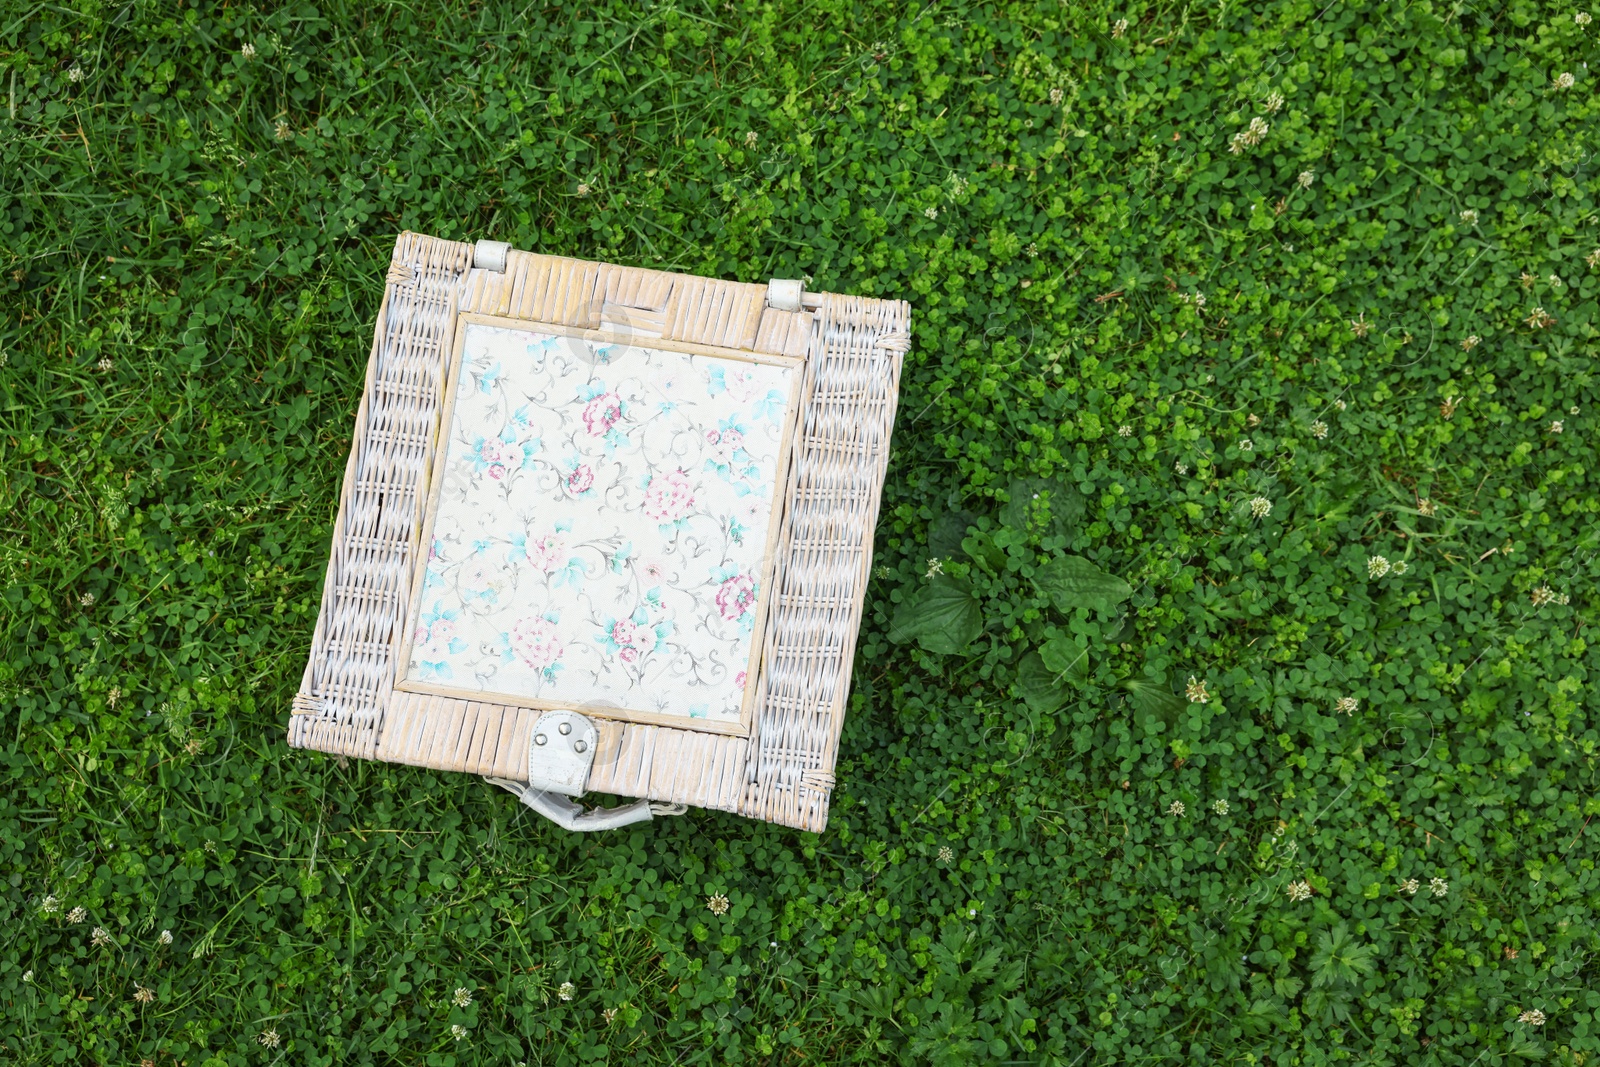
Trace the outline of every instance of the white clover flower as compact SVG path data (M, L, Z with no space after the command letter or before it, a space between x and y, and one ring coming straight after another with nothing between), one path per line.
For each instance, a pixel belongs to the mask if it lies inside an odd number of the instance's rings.
M1341 412L1347 410L1348 406L1347 402L1341 398L1334 401L1334 406Z
M1416 878L1407 879L1400 883L1399 888L1402 891L1414 896L1420 890L1420 883Z
M1569 72L1563 72L1554 79L1554 87L1558 90L1565 90L1571 88L1575 83L1575 76Z
M943 569L942 560L938 558L930 558L927 562L927 569L925 577L930 578L943 574Z
M1576 25L1581 26L1586 26L1590 24L1592 20L1590 13L1586 12L1576 12L1573 17Z
M1228 801L1224 799L1218 799L1212 806L1213 811L1220 816L1225 816L1229 814L1231 809Z
M29 969L24 972L21 979L24 984L30 984L33 982L34 974L33 970Z
M1593 268L1600 267L1600 247L1590 253L1585 257L1585 261L1589 267Z
M1542 1026L1546 1021L1546 1015L1540 1009L1524 1010L1518 1017L1518 1022L1534 1026Z
M618 1009L613 1007L602 1010L603 1019L607 1025L612 1025L617 1017Z
M108 357L102 357L97 364L97 369L102 373L108 373L114 369L114 362Z
M722 893L716 893L707 898L707 908L711 911L713 915L720 916L726 914L729 909L730 905L729 899Z
M80 596L79 601L80 606L85 608L92 607L96 601L96 599L93 593L86 592Z
M1253 452L1253 441L1249 438L1243 438L1238 442L1238 447L1241 452Z
M468 1030L460 1024L453 1024L450 1029L450 1032L455 1041L459 1042L468 1036Z
M84 922L87 918L87 912L82 906L76 906L67 915L67 921L75 924Z
M939 213L938 208L934 206L930 206L925 208L923 213L926 218L933 220L937 218Z
M1476 335L1470 335L1462 341L1461 346L1464 351L1470 351L1481 343L1481 338Z
M279 1035L275 1028L270 1028L261 1032L257 1039L260 1044L269 1049L276 1049L280 1044L281 1040Z
M1391 574L1395 576L1402 576L1408 572L1409 566L1405 560L1395 561L1391 568Z
M1253 147L1263 140L1270 128L1268 123L1259 116L1255 116L1246 129L1235 134L1230 140L1229 151L1234 154L1239 154L1246 148Z
M1524 321L1528 325L1536 329L1543 329L1555 323L1556 319L1540 306L1536 306Z
M759 136L757 132L752 130L747 132L744 137L744 143L749 148L753 148L757 146L759 140Z
M1190 472L1188 466L1180 460L1174 462L1174 472L1180 475L1186 475Z
M41 912L46 915L50 915L59 911L60 903L57 898L52 895L47 895L41 903L40 908Z
M156 996L152 990L135 982L135 991L133 998L137 1003L146 1004L153 1002Z
M1168 814L1178 817L1183 817L1185 814L1185 806L1182 801L1175 800L1169 805L1167 810Z
M1289 884L1287 888L1287 894L1291 902L1297 902L1309 899L1312 895L1312 889L1307 881L1296 881Z
M1198 680L1195 676L1191 675L1186 686L1186 695L1190 703L1208 703L1209 695L1207 691L1207 680Z
M1314 171L1308 169L1301 172L1297 178L1297 184L1303 189L1308 189L1314 182L1316 177Z
M247 42L241 48L241 56L246 60L253 60L257 54L257 50L254 44Z
M1389 573L1391 566L1388 560L1382 556L1374 556L1368 558L1367 567L1369 578L1379 578Z
M1128 29L1129 23L1126 18L1120 18L1113 24L1111 36L1115 39L1119 39L1123 37Z
M276 140L280 141L285 141L291 138L293 134L290 126L285 119L278 119L274 126L274 135Z
M1348 715L1354 714L1359 709L1359 702L1356 698L1348 697L1341 697L1336 701L1335 708L1336 712Z
M1430 892L1433 897L1443 897L1448 893L1449 889L1448 883L1440 877L1435 877L1430 880L1429 885Z
M80 66L75 63L67 72L66 76L69 82L76 84L82 82L84 77L84 73Z
M1274 90L1269 93L1265 103L1264 108L1269 114L1275 114L1283 107L1285 100L1282 94L1278 90Z
M1533 590L1531 594L1531 600L1534 608L1538 608L1558 600L1558 594L1548 586L1542 586Z
M591 186L585 182L583 183L579 183L576 189L576 195L579 197L587 197L591 191Z
M1249 506L1253 518L1263 518L1270 514L1272 507L1272 503L1268 498L1257 496L1251 500Z
M1433 501L1428 498L1421 498L1418 502L1418 510L1419 514L1425 517L1431 517L1435 515L1436 511L1436 507Z
M1559 434L1563 432L1563 424L1562 420L1553 420L1547 428L1547 432L1551 434Z
M563 1001L570 1001L574 999L576 988L574 984L570 981L566 981L559 986L557 992L559 998Z
M1373 324L1366 323L1364 319L1364 312L1362 312L1356 320L1350 320L1349 325L1355 336L1359 338L1365 338L1369 333Z
M1049 99L1052 106L1059 106L1064 98L1064 93L1062 89L1058 87L1052 88L1049 92Z
M1316 420L1311 425L1311 432L1315 439L1324 439L1328 436L1329 428L1323 420Z
M465 987L456 987L452 1000L455 1006L462 1008L470 1006L473 1002L473 998L470 990Z
M105 928L97 926L93 930L91 936L91 942L94 947L101 948L105 947L111 944L112 940L111 936Z
M953 862L954 858L954 852L948 845L939 847L937 854L937 861L947 863Z
M163 929L158 936L158 942L162 945L170 945L174 942L172 932L168 929Z
M1130 437L1133 433L1133 428L1129 425L1124 424L1119 427L1117 432L1119 437Z
M1479 213L1474 209L1469 208L1459 212L1459 217L1462 223L1469 226L1477 225L1479 218Z

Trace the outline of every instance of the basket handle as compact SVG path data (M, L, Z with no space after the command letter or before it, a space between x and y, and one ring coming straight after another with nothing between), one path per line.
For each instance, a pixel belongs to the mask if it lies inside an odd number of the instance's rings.
M684 805L640 800L633 804L610 809L599 807L587 810L567 796L535 788L527 783L485 776L485 781L503 788L517 795L523 804L566 829L575 832L589 832L616 828L637 823L651 821L654 817L682 815L688 808Z

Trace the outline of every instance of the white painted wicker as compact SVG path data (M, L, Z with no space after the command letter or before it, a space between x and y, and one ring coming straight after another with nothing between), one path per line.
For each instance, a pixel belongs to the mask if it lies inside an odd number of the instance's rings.
M803 376L760 639L752 712L742 735L682 726L595 717L599 735L587 788L592 791L723 810L816 832L825 827L904 354L909 348L909 304L895 301L806 293L795 311L772 306L767 287L525 253L484 242L475 246L406 233L395 244L344 479L320 613L288 730L291 746L526 782L529 733L540 709L396 689L457 317L472 313L585 330L625 330L632 336L803 360ZM772 287L784 307L794 304L792 287Z

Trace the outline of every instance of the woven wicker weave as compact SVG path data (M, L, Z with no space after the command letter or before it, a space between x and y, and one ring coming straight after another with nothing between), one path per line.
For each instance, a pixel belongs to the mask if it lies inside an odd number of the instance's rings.
M752 716L744 736L601 717L589 790L722 810L816 832L824 828L866 583L903 358L909 346L909 306L903 302L815 294L796 312L769 307L766 287L510 251L503 272L474 267L474 246L406 233L396 243L345 474L320 612L288 732L290 745L345 755L526 781L529 734L538 709L395 689L446 385L446 373L459 316L469 312L575 329L625 329L631 336L804 359L799 406L777 525L774 570L766 599Z

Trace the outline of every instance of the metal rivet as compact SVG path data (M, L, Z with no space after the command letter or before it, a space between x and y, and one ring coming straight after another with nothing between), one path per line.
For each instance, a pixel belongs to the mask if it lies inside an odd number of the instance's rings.
M574 743L574 748L578 753L582 753L586 751L588 746L586 741L580 740Z
M547 735L540 733L542 734L537 734L534 740L536 745L542 746L547 744Z
M571 733L571 723L563 722L558 726L559 732L563 735L567 735Z

